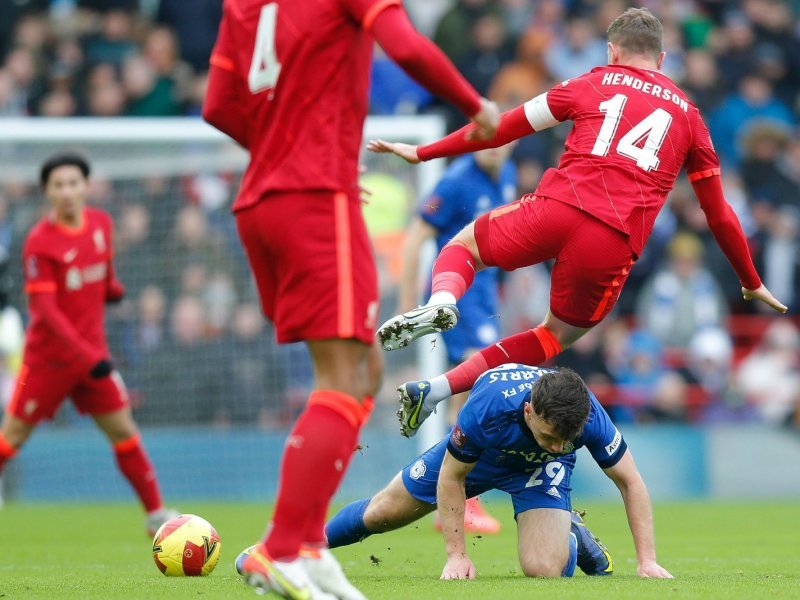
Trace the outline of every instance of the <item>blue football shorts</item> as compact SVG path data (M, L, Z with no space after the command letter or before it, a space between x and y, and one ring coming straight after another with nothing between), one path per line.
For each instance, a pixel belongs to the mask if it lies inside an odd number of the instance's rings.
M496 489L507 493L511 496L515 515L532 509L547 508L571 510L571 490L570 485L572 466L558 461L532 465L527 471L509 470L479 461L466 478L466 494L468 498L476 496L489 490ZM415 499L431 504L436 504L436 489L439 472L447 447L447 438L434 446L403 468L402 479L406 488Z

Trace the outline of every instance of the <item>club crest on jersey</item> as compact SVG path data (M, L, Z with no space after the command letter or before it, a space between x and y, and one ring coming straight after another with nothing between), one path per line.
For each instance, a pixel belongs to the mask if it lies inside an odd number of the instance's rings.
M414 463L410 469L409 474L413 480L417 480L423 477L427 469L425 463L423 459L419 459Z
M66 279L65 283L67 289L73 291L81 289L83 282L81 271L79 267L73 266L67 270L66 275Z
M107 247L105 238L103 230L98 228L93 231L93 239L96 251L99 253L104 253Z

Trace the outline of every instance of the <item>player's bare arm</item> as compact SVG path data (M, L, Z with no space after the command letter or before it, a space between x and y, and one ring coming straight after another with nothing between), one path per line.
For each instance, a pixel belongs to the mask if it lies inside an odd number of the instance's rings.
M474 579L476 575L475 566L467 555L464 530L465 498L465 481L468 474L473 468L476 463L464 463L456 459L448 450L442 462L437 485L437 505L442 524L442 532L448 557L440 579Z
M614 481L620 492L623 500L637 555L637 573L640 577L665 578L674 578L671 574L657 563L655 547L652 508L650 498L645 484L636 466L630 451L626 450L624 456L612 467L604 470L607 476Z
M434 227L421 218L417 216L412 221L407 233L406 240L403 247L403 262L400 285L397 312L402 313L415 307L418 303L418 277L420 256L422 247L427 241L435 238L437 231Z

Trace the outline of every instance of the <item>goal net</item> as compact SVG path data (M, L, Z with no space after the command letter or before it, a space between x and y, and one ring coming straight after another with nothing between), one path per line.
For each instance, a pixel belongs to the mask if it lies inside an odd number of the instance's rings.
M155 465L167 500L195 499L266 500L274 495L282 446L288 428L303 408L313 377L304 345L277 346L271 327L261 316L255 291L229 209L248 159L244 151L198 119L26 119L6 120L0 142L0 239L10 254L9 269L16 284L10 303L25 315L25 300L21 291L21 247L26 233L47 208L37 184L41 162L56 151L73 150L85 154L92 166L91 204L111 212L115 222L115 267L128 292L122 304L107 307L107 332L114 360L130 391L135 416ZM66 402L52 423L42 425L5 472L5 499L98 501L133 498L116 469L106 441L91 422ZM395 311L403 233L419 197L434 187L444 167L440 160L411 167L393 156L364 153L362 186L372 192L364 211L378 260L383 319ZM385 382L373 417L363 436L364 451L356 459L341 492L346 497L370 493L414 455L420 445L399 436L394 388L399 382L441 370L444 358L425 344L421 350L388 353ZM443 135L445 126L439 117L369 118L364 136L422 144ZM426 445L442 432L434 423L419 444ZM6 380L16 361L6 355Z

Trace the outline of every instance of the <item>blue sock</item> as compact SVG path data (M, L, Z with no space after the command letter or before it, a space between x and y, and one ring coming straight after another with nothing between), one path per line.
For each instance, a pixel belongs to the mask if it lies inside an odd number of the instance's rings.
M334 515L325 527L325 533L329 547L334 548L359 542L372 534L365 526L363 518L368 504L371 498L366 498L349 504Z
M562 577L572 577L575 571L577 562L577 547L578 543L577 538L571 531L568 537L569 545L569 558L562 572Z

